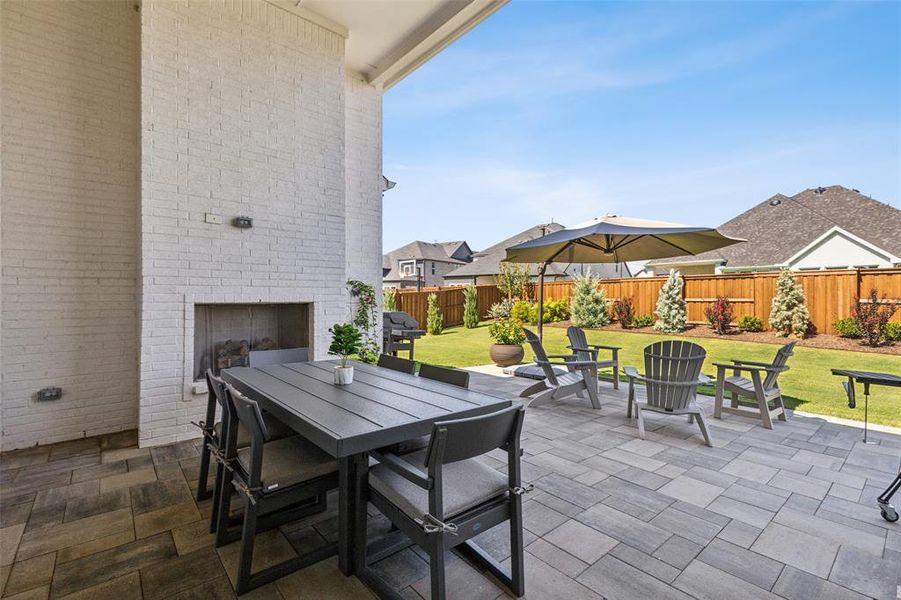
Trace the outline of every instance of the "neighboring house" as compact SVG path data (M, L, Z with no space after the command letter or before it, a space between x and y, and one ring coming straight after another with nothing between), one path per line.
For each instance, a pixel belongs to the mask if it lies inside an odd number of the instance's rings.
M383 287L434 287L446 285L444 278L448 273L472 260L472 252L466 241L458 241L435 243L414 241L384 255L383 260Z
M793 270L811 270L857 268L885 268L901 265L901 211L864 195L858 191L840 186L832 186L805 190L791 197L778 194L716 228L723 234L746 239L746 242L698 255L655 260L648 263L647 268L663 275L671 269L678 269L685 275L745 271L768 271L786 268Z
M348 279L379 285L383 191L391 185L382 175L382 98L385 91L503 5L505 0L431 0L419 2L294 0L210 1L143 0L134 2L101 0L89 2L0 2L2 193L2 235L0 411L2 451L137 428L141 447L197 438L207 399L201 370L241 361L242 340L262 351L274 344L307 348L312 359L326 359L331 325L347 320L351 310Z
M500 270L500 264L506 255L506 249L514 245L563 229L563 225L551 221L551 223L537 225L510 237L472 255L472 262L448 273L444 278L447 285L495 284ZM545 277L546 281L566 280L591 268L591 272L605 279L630 276L626 265L603 264L589 265L558 263L548 265ZM532 280L537 281L538 265L530 265Z

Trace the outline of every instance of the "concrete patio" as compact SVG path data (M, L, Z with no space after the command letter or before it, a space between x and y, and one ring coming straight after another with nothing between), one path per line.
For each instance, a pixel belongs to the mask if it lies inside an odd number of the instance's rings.
M703 446L697 427L679 419L648 415L648 440L639 440L634 422L625 418L625 395L602 383L603 410L595 411L578 397L529 410L523 435L524 479L535 484L525 503L527 594L529 598L599 599L668 598L865 598L896 599L901 581L901 526L882 520L874 500L901 465L901 436L871 432L872 444L863 446L859 429L798 415L768 431L739 416L711 422L716 448ZM5 453L2 457L0 583L5 598L231 598L236 545L215 550L206 531L209 502L195 504L192 493L198 470L197 441L145 449L137 448L134 431ZM357 580L342 578L333 558L248 594L246 598L365 598L370 594ZM336 515L331 511L263 535L256 556L261 564L335 539ZM409 548L374 565L375 570L406 598L428 596L428 565L418 552ZM503 590L459 557L452 558L447 573L451 598L505 598ZM473 387L496 395L513 396L527 384L523 380L474 374ZM483 534L478 541L497 555L507 553L504 526ZM372 518L373 536L388 529L385 520ZM711 415L710 399L702 400Z

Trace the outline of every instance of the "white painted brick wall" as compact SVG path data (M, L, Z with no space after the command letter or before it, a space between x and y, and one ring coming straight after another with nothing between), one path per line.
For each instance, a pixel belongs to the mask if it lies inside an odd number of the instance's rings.
M142 304L140 386L140 435L142 445L154 445L197 436L189 421L201 417L205 399L189 395L194 302L314 302L313 355L325 359L329 326L350 316L345 282L352 263L355 275L371 261L376 282L379 271L381 212L371 187L380 173L380 92L360 82L358 88L345 80L343 38L262 1L177 3L165 0L144 0L142 30ZM222 215L226 221L236 215L252 216L255 226L247 231L203 222L206 211ZM361 209L352 214L375 220L376 224L348 226L346 195ZM364 183L348 188L345 164L351 155ZM354 96L353 116L345 115L345 99ZM355 141L345 143L345 128L355 130Z
M128 1L46 2L3 0L0 4L2 63L2 224L2 444L3 450L136 427L136 304L139 102L139 15ZM63 400L50 403L36 403L34 392L50 384L63 387Z

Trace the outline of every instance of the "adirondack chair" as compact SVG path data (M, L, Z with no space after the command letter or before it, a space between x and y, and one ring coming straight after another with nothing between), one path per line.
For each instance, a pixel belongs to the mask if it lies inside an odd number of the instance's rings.
M707 352L700 346L690 342L678 340L666 340L649 345L644 349L645 376L640 376L634 367L625 367L624 371L629 379L629 390L627 416L631 419L633 404L636 412L639 435L641 439L646 439L642 411L648 410L664 414L687 415L690 423L696 419L707 446L713 447L712 439L707 427L704 412L695 402L698 385L707 383L711 380L700 372ZM646 384L647 402L638 402L635 397L635 383L640 381Z
M534 362L540 366L545 375L545 379L525 389L519 396L528 397L537 394L530 402L529 406L536 406L548 401L565 397L572 394L582 397L582 392L587 391L593 408L600 409L601 407L598 395L597 368L595 360L579 361L575 355L547 355L538 337L528 329L524 329L527 341L530 345L534 355ZM559 375L554 369L554 365L566 367L568 372ZM554 361L549 359L559 359Z
M723 412L761 419L764 427L773 430L772 420L775 415L782 421L786 420L785 408L778 382L778 375L788 369L787 360L792 355L796 341L785 345L778 350L772 363L765 363L732 359L731 363L715 363L718 370L716 378L717 382L715 401L714 417L720 419ZM723 407L724 395L728 391L731 396L731 406ZM730 376L725 375L728 370L734 373ZM743 372L749 374L750 378L742 376ZM771 409L770 402L775 403Z
M570 326L567 330L567 334L570 344L568 347L576 356L578 360L583 361L591 360L595 362L598 369L605 368L612 368L613 372L613 389L619 390L619 359L618 355L621 347L592 344L588 344L586 334L581 328L574 326ZM598 360L599 350L610 350L612 354L611 360Z

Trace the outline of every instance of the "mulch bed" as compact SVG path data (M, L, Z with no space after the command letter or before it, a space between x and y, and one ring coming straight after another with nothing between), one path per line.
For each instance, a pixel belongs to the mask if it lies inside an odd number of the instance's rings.
M801 340L797 340L797 345L806 347L897 355L901 356L901 343L885 344L878 347L870 347L863 344L858 340L827 334L812 334ZM786 343L794 338L784 338L776 336L771 332L744 332L733 328L726 335L717 335L713 329L703 325L689 325L687 330L678 335L689 337L712 338L749 342L773 344ZM659 334L652 326L641 328L634 328L624 329L615 323L595 330L601 331L608 330L617 332ZM568 320L546 324L546 326L566 328L571 324Z

